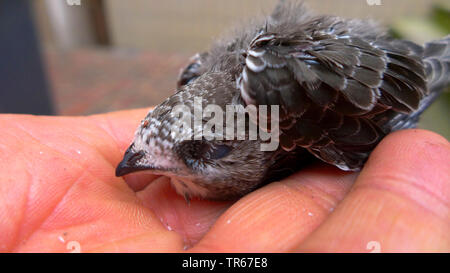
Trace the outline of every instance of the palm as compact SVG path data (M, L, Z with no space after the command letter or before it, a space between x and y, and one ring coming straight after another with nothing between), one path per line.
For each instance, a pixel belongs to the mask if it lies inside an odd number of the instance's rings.
M446 140L424 131L401 132L387 138L375 152L354 186L352 185L356 175L339 171L332 167L317 166L301 172L279 183L273 183L250 194L236 202L213 202L193 200L189 206L171 188L166 178L142 174L128 175L125 180L114 177L114 169L130 142L139 121L147 110L136 110L88 117L40 117L13 115L0 115L0 175L0 251L67 252L72 250L89 251L152 251L163 252L182 251L187 245L193 251L366 251L367 242L378 241L382 251L448 251L450 243L449 168L444 162L450 162L450 146ZM395 150L400 142L400 148L415 146L404 155Z

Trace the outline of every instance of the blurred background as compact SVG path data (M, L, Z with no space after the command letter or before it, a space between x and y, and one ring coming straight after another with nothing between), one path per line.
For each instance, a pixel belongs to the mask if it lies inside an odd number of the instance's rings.
M0 113L18 113L72 115L84 115L154 105L159 103L174 91L179 70L186 64L191 55L207 49L212 40L231 27L252 16L270 13L277 0L55 0L0 0ZM376 19L388 27L394 35L421 43L450 34L450 0L306 0L307 5L317 12L342 16ZM426 113L422 119L420 127L430 129L450 138L450 92L446 92Z

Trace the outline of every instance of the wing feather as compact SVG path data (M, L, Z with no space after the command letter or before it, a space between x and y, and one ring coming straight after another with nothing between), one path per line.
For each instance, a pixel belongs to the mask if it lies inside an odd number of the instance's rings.
M393 40L377 40L369 42L361 38L348 35L335 36L327 33L319 33L315 36L298 33L283 36L275 33L262 33L253 40L248 49L242 75L237 79L244 101L248 104L265 105L280 105L281 110L280 117L282 121L280 139L281 147L289 152L299 146L303 147L322 160L347 170L355 170L361 167L370 152L388 130L382 117L383 113L410 112L418 108L420 101L427 93L425 71L421 56L424 49L410 42Z

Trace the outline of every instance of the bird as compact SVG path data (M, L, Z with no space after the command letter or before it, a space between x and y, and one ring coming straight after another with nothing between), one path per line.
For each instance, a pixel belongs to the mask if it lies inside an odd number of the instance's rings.
M148 113L137 129L133 140L116 169L116 177L142 171L168 176L175 190L188 201L193 197L211 200L232 200L243 196L268 183L280 180L314 162L321 161L346 171L360 171L371 152L384 137L394 131L415 127L422 112L450 85L450 36L421 45L405 40L393 38L386 29L374 21L361 19L345 19L337 16L316 14L302 3L282 0L269 15L254 19L239 26L213 43L209 50L195 55L181 72L174 93ZM173 111L177 105L182 105L192 112L196 101L203 107L212 104L220 107L277 106L278 144L276 149L268 151L261 150L262 139L231 139L192 137L208 120L202 115L199 123L190 129L190 137L182 137L172 132L173 126L182 118ZM251 123L261 127L254 115L245 122L244 135L248 136ZM269 120L274 114L266 112L258 115Z

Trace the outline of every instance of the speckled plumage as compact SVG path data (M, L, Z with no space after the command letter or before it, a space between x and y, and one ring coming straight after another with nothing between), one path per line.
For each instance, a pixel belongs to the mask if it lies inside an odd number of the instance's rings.
M170 176L177 191L188 199L191 195L209 199L228 199L241 196L266 183L283 177L307 164L314 157L345 170L360 170L370 153L383 137L392 131L414 127L423 111L449 83L450 59L450 37L421 46L408 41L392 39L375 22L360 20L348 20L332 16L314 15L300 4L281 1L272 14L265 18L254 20L214 43L209 51L195 56L180 75L177 92L150 112L138 128L134 140L115 174L120 175L139 170L149 170ZM183 104L193 109L195 96L201 98L201 105L215 104L225 109L227 105L280 105L280 146L276 151L264 152L259 149L260 140L183 140L171 133L171 127L179 117L171 111L175 105ZM186 130L182 134L197 134L202 128L197 126L192 131Z

